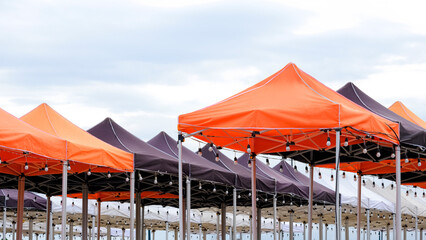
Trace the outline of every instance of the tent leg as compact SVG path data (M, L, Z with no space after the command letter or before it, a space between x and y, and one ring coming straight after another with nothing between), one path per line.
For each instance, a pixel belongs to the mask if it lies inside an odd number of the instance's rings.
M336 187L335 186L336 201L335 206L336 226L335 230L336 236L336 240L340 240L341 238L341 221L340 198L339 183L339 179L340 155L340 130L336 130L336 158L335 156L336 164L336 172L335 176L336 182L335 181Z
M29 220L29 231L28 240L32 240L33 238L33 219L34 221L33 217L30 217Z
M207 230L204 230L203 233L203 240L207 240Z
M232 232L232 240L236 240L236 235L237 233L236 226L237 228L236 224L237 220L236 222L237 203L237 190L235 187L233 190L233 222L232 227L233 231Z
M178 143L178 168L179 188L179 199L183 199L183 178L182 159L182 146L183 136L181 132L179 132ZM181 239L182 240L184 240L184 223L183 212L183 202L179 200L179 231Z
M328 224L325 224L325 238L323 239L327 240L328 234L327 236Z
M166 221L165 236L165 240L169 240L169 223L170 222Z
M95 240L95 231L96 233L95 228L96 220L95 215L92 215L92 236L91 240Z
M217 212L216 221L216 239L219 240L220 240L220 235L219 233L220 229L219 231L220 225L220 220L219 218L220 214L221 213Z
M386 234L387 240L390 240L390 231L389 227L390 229L390 224L388 223L386 227Z
M3 239L6 239L6 227L7 227L6 225L7 211L6 207L4 207L3 210ZM6 206L6 198L5 200L5 204Z
M361 183L361 176L362 178L361 172L358 172L357 175L357 196L357 240L361 240L361 227L362 229L361 222L362 215L361 210L361 190L362 192Z
M366 209L367 213L367 240L370 240L370 209Z
M88 187L87 183L83 183L82 188L82 229L82 240L87 240L88 219Z
M323 219L321 214L320 213L319 220L319 240L323 240Z
M395 212L396 232L396 240L401 240L401 206L401 166L400 159L401 161L400 147L398 144L395 148L396 160L395 158L396 166L396 197Z
M202 234L203 234L202 230L202 226L203 225L199 224L199 238L197 239L201 240L202 238Z
M101 233L100 235L101 231L100 233L101 223L101 202L99 198L97 201L98 208L97 215L98 215L97 218L98 216L97 223L97 240L100 240L100 237Z
M122 240L125 240L125 229L123 226L122 231Z
M52 198L48 195L47 194L47 199L46 216L46 240L50 240L51 224L51 202L50 198Z
M397 236L396 231L396 224L395 217L395 213L392 213L393 227L393 239L396 240L396 234Z
M281 220L282 219L278 218L278 227L276 235L277 233L277 240L283 240L280 238L281 226Z
M274 194L273 199L273 240L277 240L277 201L276 194Z
M292 240L294 239L293 228L294 221L293 220L294 211L292 209L290 210L289 211L289 239Z
M24 200L25 180L25 176L19 176L18 181L18 194L17 213L17 230L16 234L17 236L17 240L22 240L23 236L23 222L24 204Z
M72 220L70 220L69 225L69 240L73 240L73 225L74 221Z
M89 226L88 229L88 236L89 240L92 240L92 226Z
M141 195L139 190L137 191L136 192L136 227L136 240L142 240L141 237L141 202Z
M310 166L309 179L310 181L309 186L309 190L308 209L308 239L312 239L312 226L313 208L313 181L314 167L311 163ZM304 230L305 232L305 229Z
M403 240L407 240L407 227L405 224L403 231Z
M140 212L141 210L141 236L142 240L145 240L146 238L145 221L145 205L141 203L141 207L142 205Z
M306 240L306 222L303 222L303 240Z
M418 239L423 240L423 228L420 228L420 235L419 233L420 237L420 238Z
M135 205L134 207L135 199L135 173L134 171L130 173L130 240L135 240L134 238L135 233L134 228L135 218L134 213L135 215Z
M418 233L417 235L418 231L418 217L416 214L415 219L415 228L414 232L415 240L418 240ZM416 208L417 210L417 207Z
M174 240L178 240L178 227L175 227L174 232Z
M15 237L16 234L15 233L16 222L14 220L12 223L12 240L15 240L16 235Z
M68 177L67 171L68 165L68 161L63 161L62 164L63 164L62 177L62 205L61 228L61 238L62 240L66 240L66 236L67 214L67 185L68 181L67 177Z
M347 216L345 219L345 240L349 240L349 219Z
M187 176L186 183L186 214L187 212L186 217L187 218L186 225L186 236L187 240L190 240L191 232L191 181Z
M253 229L252 228L253 226L252 221L253 223L253 218L251 215L249 220L250 222L249 230L249 234L250 238L248 239L253 240L253 233L252 235Z
M221 234L222 240L226 240L226 231L227 233L226 226L226 205L227 204L223 203L221 205ZM190 240L189 238L188 240Z
M256 193L256 159L255 156L252 160L252 165L251 169L252 174L251 179L251 194L252 200L251 198L252 212L251 232L252 238L250 239L254 240L258 240L258 238L257 234L258 234L256 226L256 221L257 217L256 216L257 212Z
M107 223L107 240L111 240L111 224L109 223Z
M262 228L261 223L261 209L259 206L257 209L257 222L256 220L257 224L256 223L257 231L257 240L261 240L261 230L262 230L261 226Z

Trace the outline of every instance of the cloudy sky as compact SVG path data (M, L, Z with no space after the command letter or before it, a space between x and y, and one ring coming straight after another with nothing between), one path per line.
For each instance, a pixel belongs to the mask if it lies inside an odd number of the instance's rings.
M176 137L177 116L216 102L244 89L274 73L291 61L302 69L335 90L351 80L368 94L387 107L399 99L421 117L426 120L426 18L424 1L294 1L285 1L147 0L81 0L65 1L43 0L6 1L0 1L0 107L19 117L44 101L83 129L88 129L108 116L144 140L148 140L162 130Z

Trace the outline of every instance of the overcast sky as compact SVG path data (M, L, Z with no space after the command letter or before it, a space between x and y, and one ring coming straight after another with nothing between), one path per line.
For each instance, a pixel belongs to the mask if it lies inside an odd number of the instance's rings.
M336 90L350 80L364 91L387 107L397 100L402 101L422 118L426 119L425 103L426 97L426 3L422 1L271 1L129 0L111 1L107 0L37 1L7 1L0 1L0 107L19 117L44 101L83 129L88 129L109 116L142 139L147 140L163 130L176 137L177 116L217 102L262 80L292 62L325 84Z

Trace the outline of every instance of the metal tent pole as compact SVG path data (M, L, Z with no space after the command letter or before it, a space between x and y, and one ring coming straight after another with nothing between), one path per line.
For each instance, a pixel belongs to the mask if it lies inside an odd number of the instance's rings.
M50 239L51 225L51 196L49 195L47 195L47 199L46 216L46 240L48 240Z
M142 240L145 240L146 238L145 221L145 205L143 204L141 204L141 231L140 229L141 233L141 236Z
M165 236L165 240L169 240L169 223L170 222L166 221Z
M281 220L279 217L278 222L278 229L277 232L278 230L277 237L278 235L277 239L279 240L282 240L280 236L281 230Z
M6 198L5 201L5 207L3 209L3 239L6 239L6 226L7 228L6 223L7 214L6 203Z
M223 201L223 203L221 203L221 238L222 240L226 240L226 231L227 233L226 228L226 205Z
M107 240L111 240L111 224L109 223L107 223Z
M15 234L16 236L15 231L16 223L14 220L12 223L12 240L15 240Z
M186 226L186 232L187 240L190 240L191 232L191 181L188 176L186 180L186 210L187 214L186 215L187 219Z
M237 190L234 186L233 193L233 214L232 235L232 240L236 240L236 236L237 232L236 227L237 218L236 214L237 210Z
M219 231L220 225L220 221L219 217L220 213L218 211L216 214L216 239L219 240L220 240L220 235L219 233L220 229Z
M325 240L327 240L328 236L327 232L328 230L328 224L325 224Z
M136 233L136 240L142 240L141 235L141 194L139 190L139 188L136 192L136 227L135 229Z
M122 231L122 240L125 240L125 229L123 226Z
M420 240L423 240L423 228L420 228L420 235L419 233L420 237Z
M358 171L357 176L358 176L357 187L357 240L361 240L361 222L362 214L361 209L362 211L361 200L362 199L361 192L362 191L361 184L361 179L362 175L360 171Z
M250 238L248 239L253 240L253 233L252 235L253 229L252 228L253 226L252 221L253 223L253 219L251 215L249 220L250 222L249 230L249 234Z
M401 158L400 147L398 144L395 148L396 160L395 158L396 164L396 197L395 212L396 232L396 240L401 240L401 206L401 164L400 162Z
M97 201L98 206L97 217L98 217L97 222L97 240L100 240L101 230L100 232L101 228L101 201L99 198Z
M340 240L341 238L341 222L340 201L339 180L340 155L340 130L336 130L336 158L335 156L336 164L336 172L335 176L336 180L335 184L336 184L335 192L336 196L335 210L336 222L336 232L335 230L336 236L336 240Z
M29 220L29 231L28 240L32 240L33 238L33 217L30 217Z
M370 240L370 209L366 209L367 211L367 240Z
M288 212L289 212L289 239L292 240L294 239L293 222L293 218L294 212L291 208Z
M306 222L303 222L303 240L306 240Z
M67 214L67 179L68 176L67 171L68 165L68 161L63 161L62 163L63 167L62 174L62 204L61 227L61 238L62 240L66 240L66 236Z
M174 240L178 240L178 227L175 227L174 230Z
M69 240L73 240L73 225L74 221L72 220L70 220L69 223Z
M89 226L88 229L88 236L89 240L92 240L92 226Z
M252 174L251 179L251 194L252 200L251 198L252 211L252 215L251 230L252 240L258 240L258 234L256 221L257 217L256 194L256 157L253 157L252 161L251 159L252 165L251 169Z
M82 227L82 240L87 240L88 218L88 187L87 183L83 183L82 186Z
M321 213L319 216L319 240L323 240L323 221Z
M415 240L418 240L418 220L417 211L417 207L416 205L416 209L415 224L415 228L414 232Z
M404 225L403 232L403 240L407 240L407 227L408 226Z
M276 194L274 194L273 199L273 240L277 240L277 225L276 227L277 223L277 201Z
M392 213L393 227L393 239L396 240L396 234L397 236L396 231L396 224L395 217L395 213Z
M390 228L389 230L390 226L390 223L388 223L386 227L386 234L387 240L390 240Z
M179 132L178 141L178 164L179 192L179 199L183 199L183 178L182 159L182 148L183 136L181 132ZM182 201L179 201L179 232L181 239L182 240L184 240L184 232L183 203Z
M310 180L309 186L309 190L308 209L308 239L313 239L312 236L312 226L313 208L313 181L314 168L313 164L310 164L309 180Z
M203 239L202 238L203 231L202 230L202 226L203 225L199 224L199 240Z
M135 233L134 229L135 219L135 205L134 207L135 200L134 202L135 196L135 173L133 170L130 175L130 240L135 240L134 238Z
M92 239L90 240L95 240L95 231L96 233L95 228L96 220L95 215L92 215Z
M257 240L261 240L261 229L262 231L261 224L261 209L259 206L257 209L257 222L256 220L257 224L256 223L257 231Z
M345 219L345 240L349 240L349 219L347 216Z
M22 240L23 236L23 223L24 205L24 201L25 181L25 177L24 175L20 175L18 179L18 194L17 213L17 230L16 234L17 236L17 240Z

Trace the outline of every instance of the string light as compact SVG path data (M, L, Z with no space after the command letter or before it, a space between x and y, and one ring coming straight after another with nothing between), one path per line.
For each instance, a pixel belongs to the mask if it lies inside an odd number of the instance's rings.
M266 158L266 162L267 166L270 166L270 162L268 158Z
M24 168L26 170L30 169L29 168L28 163L26 161Z
M251 151L250 144L248 144L247 147L247 153L249 153L250 155Z
M308 166L305 166L305 173L308 173L309 171Z
M249 159L248 162L248 167L251 168L251 159Z
M158 184L158 180L157 175L155 175L154 180L154 184Z
M379 158L381 157L380 148L378 144L377 150L376 157Z
M356 183L357 179L357 176L355 174L354 176L354 180Z
M406 196L409 196L409 191L407 189L406 194Z
M213 192L213 193L217 193L215 192L217 191L215 186L214 185Z
M45 164L45 168L44 169L46 173L48 170L48 166L49 165Z
M347 147L348 145L348 138L346 137L344 142L344 146Z
M318 175L319 179L322 179L322 176L320 171Z
M297 167L298 166L294 165L294 169L296 173L298 170L297 171Z
M198 189L201 190L202 188L202 184L203 183L199 182L199 186Z
M365 179L363 179L362 182L365 187L366 184Z
M389 185L391 186L391 190L393 190L394 186L393 184Z
M331 181L334 181L334 177L332 173L331 176Z
M365 155L368 151L367 150L367 149L365 141L364 142L364 147L362 151Z
M346 177L346 173L344 171L342 174L342 178L345 179Z
M70 171L71 169L70 163L68 161L67 166L67 170Z
M284 166L280 165L280 172L283 172L283 167Z
M210 143L210 145L208 149L211 153L213 150L213 143Z
M286 151L290 151L290 142L287 142L286 145Z
M372 184L373 188L375 188L375 182L374 180Z
M234 164L237 165L238 164L238 160L237 157L234 157Z
M383 190L385 186L383 182L382 182L381 186L382 184L382 188Z
M111 178L111 174L110 171L108 171L107 176L107 178Z
M198 152L197 152L199 156L202 156L202 150L199 146Z
M140 172L138 173L139 181L142 181L143 179L143 178Z
M126 178L125 181L128 182L131 180L129 178L126 174Z
M326 145L329 146L331 145L331 140L329 136L329 131L327 131L327 136L328 134Z
M89 176L92 174L91 169L90 167L87 173L88 177Z
M219 157L219 153L216 153L216 157L215 158L216 162L219 162L220 158Z
M418 164L416 164L420 167L422 164L420 158L418 160Z
M396 156L394 152L392 152L391 157L391 158L395 158L395 156Z

